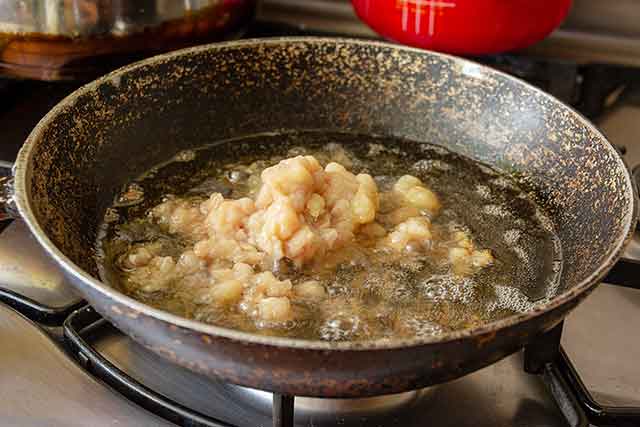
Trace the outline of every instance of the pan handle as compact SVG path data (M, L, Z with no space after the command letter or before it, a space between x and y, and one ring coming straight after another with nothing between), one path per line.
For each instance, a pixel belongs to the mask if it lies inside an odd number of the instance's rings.
M12 174L13 166L12 162L0 161L0 222L4 222L9 220L18 218L19 216L17 209L14 202L13 173Z

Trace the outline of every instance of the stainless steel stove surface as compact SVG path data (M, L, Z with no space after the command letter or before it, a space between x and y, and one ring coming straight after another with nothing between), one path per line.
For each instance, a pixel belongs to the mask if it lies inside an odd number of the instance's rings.
M518 353L495 364L456 381L415 392L370 399L350 400L296 399L296 426L424 426L426 422L440 426L521 426L567 426L565 418L539 378L524 372L522 353ZM0 338L5 350L0 353L1 374L0 415L4 425L27 426L115 425L164 426L170 423L140 408L84 371L88 361L75 362L61 346L56 331L45 332L37 325L6 306L0 305ZM604 404L623 405L640 405L640 380L637 374L637 361L640 357L640 340L630 340L640 319L640 291L603 284L566 322L563 344L596 398ZM86 342L114 366L155 392L203 416L201 425L267 426L271 424L271 395L207 379L170 364L126 337L104 321L100 321L83 334ZM215 425L207 416L223 422Z
M452 382L413 393L352 401L296 398L296 416L300 426L396 426L419 427L427 422L440 426L519 426L523 427L546 426L566 426L566 421L538 377L524 373L522 353L518 353L480 371ZM598 288L594 296L578 309L566 323L564 345L594 393L605 403L619 405L640 405L640 379L637 374L637 362L640 356L640 341L627 339L634 334L634 323L640 320L640 291L604 285ZM165 361L144 349L110 327L106 327L102 333L92 337L91 344L111 362L138 380L179 403L203 413L240 426L268 426L271 422L271 394L263 395L238 387L206 380L185 370L169 366ZM606 351L624 346L628 356L621 358L618 352Z
M88 308L77 310L82 303L18 220L0 234L0 390L0 424L4 426L165 426L178 424L193 426L268 426L272 424L272 395L205 378L170 364L129 339ZM517 426L521 427L585 425L573 399L557 397L567 390L549 363L535 375L525 373L523 352L519 352L493 365L455 381L419 391L370 399L342 400L295 398L295 426ZM640 359L640 340L634 339L640 319L640 290L603 284L565 321L561 344L596 401L602 404L623 407L640 406L640 378L636 362ZM640 143L634 140L640 132L640 108L637 104L635 75L640 71L627 69L614 75L607 66L601 74L569 62L507 56L480 59L532 81L583 110L608 134L614 144L626 147L626 160L633 166L640 165ZM74 88L74 84L52 85L24 82L0 85L0 160L12 160L24 137L40 116L59 99ZM640 260L640 240L637 236L626 256ZM604 80L607 91L599 90L593 97L584 91L591 87L602 88Z
M89 375L64 352L54 339L32 322L8 307L0 304L0 340L2 347L0 354L1 369L0 374L0 423L4 426L112 426L116 425L129 426L151 425L156 426L168 426L173 425L140 408L109 389Z

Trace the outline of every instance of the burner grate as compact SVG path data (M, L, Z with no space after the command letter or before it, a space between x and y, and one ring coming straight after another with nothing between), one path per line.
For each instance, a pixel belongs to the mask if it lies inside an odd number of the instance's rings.
M525 349L524 369L527 373L539 375L560 409L570 427L607 426L633 426L640 425L640 408L604 406L595 400L585 385L571 360L560 344L563 327L562 322L550 331L533 340ZM234 427L234 425L188 408L143 385L116 367L98 352L85 340L84 336L105 325L106 321L92 308L88 306L73 312L64 323L64 331L65 343L68 349L86 370L106 383L132 401L151 412L179 425L186 425L196 427ZM273 394L272 418L274 427L294 427L294 397ZM615 273L616 280L625 286L640 290L640 286L634 285L632 271L637 271L637 265L630 263L626 275L621 272ZM604 280L609 283L609 276Z
M148 388L120 370L90 346L83 337L84 334L103 325L106 321L92 308L87 306L76 311L68 317L63 326L65 344L83 368L107 384L130 400L151 412L181 426L202 427L235 427L233 425L187 408Z
M531 343L525 347L525 355L524 368L527 373L540 375L567 421L569 427L608 426L640 426L640 407L624 407L604 405L596 401L584 383L577 369L560 343L564 321L551 330L537 338ZM626 287L640 290L640 286L637 281L637 273L640 269L640 262L622 258L602 281L613 285ZM636 180L640 181L640 168L633 172Z
M585 385L571 360L560 344L560 339L562 334L563 322L553 329L535 340L525 348L525 372L540 375L543 381L558 404L570 427L607 426L635 426L640 425L640 407L620 407L603 405L595 400Z

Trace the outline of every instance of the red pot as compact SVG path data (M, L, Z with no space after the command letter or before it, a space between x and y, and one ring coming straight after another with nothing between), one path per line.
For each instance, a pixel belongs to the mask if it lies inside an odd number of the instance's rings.
M495 53L524 48L544 38L558 26L566 16L573 0L352 0L353 5L360 18L383 37L412 46L459 54L480 54Z

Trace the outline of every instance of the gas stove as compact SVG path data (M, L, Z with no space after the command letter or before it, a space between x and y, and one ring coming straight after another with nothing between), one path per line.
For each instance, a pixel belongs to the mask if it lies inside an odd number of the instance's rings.
M558 327L536 339L525 349L493 365L449 383L402 394L363 399L324 399L282 396L208 379L169 363L141 347L101 318L72 290L20 221L14 221L0 233L0 342L4 343L1 359L0 415L3 425L16 426L124 425L147 426L405 426L538 426L640 425L640 377L636 368L640 355L640 341L633 339L640 316L640 282L635 279L640 269L640 236L636 236L623 261L616 266L603 284ZM640 166L640 145L634 138L640 131L640 70L625 66L525 55L502 55L473 59L515 75L543 88L587 115L610 137L631 166ZM0 160L13 161L22 141L41 116L79 84L0 80ZM314 31L260 21L248 35L255 37L281 35L318 34Z

